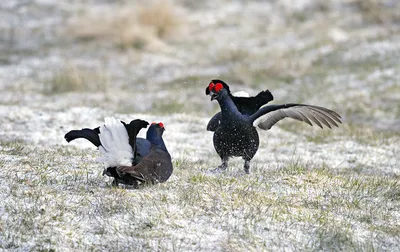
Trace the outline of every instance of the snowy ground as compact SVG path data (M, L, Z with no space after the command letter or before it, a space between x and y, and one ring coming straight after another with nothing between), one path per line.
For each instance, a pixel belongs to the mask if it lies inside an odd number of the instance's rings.
M144 5L141 1L9 1L0 2L0 181L0 249L21 251L34 250L61 250L200 251L358 250L396 251L400 246L400 64L400 3L392 0L372 0L290 1L199 1L181 0ZM218 109L216 102L210 102L204 91L210 80L215 78L226 80L233 91L244 90L254 95L262 89L270 89L275 98L274 103L299 102L329 107L342 115L344 124L332 130L315 128L290 120L280 122L269 131L260 131L261 147L252 163L250 176L244 174L241 160L233 159L227 172L217 175L207 172L220 163L212 145L212 133L205 130L208 120ZM137 118L165 123L164 139L174 161L174 173L166 183L137 190L122 187L112 188L110 179L101 175L102 165L95 162L98 152L82 139L67 145L63 137L68 130L99 126L106 115L128 121Z

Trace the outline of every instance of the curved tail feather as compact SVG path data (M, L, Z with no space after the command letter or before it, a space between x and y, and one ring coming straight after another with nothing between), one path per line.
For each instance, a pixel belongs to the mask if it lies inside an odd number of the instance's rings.
M273 100L274 99L272 93L268 90L264 90L266 91L262 91L256 95L256 106L259 108L264 105Z
M139 119L137 119L133 120L128 124L123 123L127 131L129 138L129 143L132 149L133 149L134 157L136 157L137 151L137 135L142 128L146 128L149 123L146 121Z
M93 129L85 128L81 130L72 130L65 134L64 138L65 138L67 142L71 142L71 141L79 138L83 138L89 141L98 148L101 144L98 134L100 133L98 128Z

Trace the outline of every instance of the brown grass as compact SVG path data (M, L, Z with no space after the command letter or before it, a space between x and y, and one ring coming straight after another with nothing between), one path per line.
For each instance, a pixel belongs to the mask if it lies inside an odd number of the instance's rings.
M154 28L157 36L162 39L165 39L176 34L177 29L181 26L182 20L178 14L177 8L168 1L157 1L148 6L140 8L138 15L138 20L139 24L140 24Z
M66 66L56 71L51 78L46 81L43 91L46 94L50 94L70 92L77 91L95 91L106 92L109 80L108 76L101 71L97 70L82 69L82 68L72 64L67 64Z
M124 6L116 8L110 13L102 11L94 11L86 13L72 21L66 30L65 34L74 38L80 41L88 41L99 40L111 42L118 47L123 49L134 48L139 50L145 48L150 44L156 43L170 37L178 31L181 23L180 15L177 14L178 8L166 1L158 1L151 4L144 4L140 6Z
M364 20L373 23L381 24L400 23L400 3L397 1L373 0L347 0L348 3L355 6L360 12Z

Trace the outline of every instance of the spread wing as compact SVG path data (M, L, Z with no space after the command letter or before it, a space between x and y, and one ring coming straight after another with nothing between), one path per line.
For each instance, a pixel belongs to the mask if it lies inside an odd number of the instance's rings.
M323 124L329 128L333 127L331 125L338 127L338 123L342 123L340 115L333 111L326 108L317 106L301 104L287 104L283 105L272 105L261 108L258 112L251 116L254 122L253 125L265 130L268 130L279 121L285 118L290 118L302 121L312 126L313 126L313 122L321 128L323 128Z

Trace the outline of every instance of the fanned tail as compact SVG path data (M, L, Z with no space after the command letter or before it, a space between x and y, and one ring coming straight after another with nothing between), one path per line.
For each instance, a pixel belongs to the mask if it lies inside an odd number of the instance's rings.
M99 149L101 156L98 160L104 163L105 168L111 167L124 166L131 166L134 155L133 149L129 143L129 138L128 133L123 123L117 120L113 117L106 117L105 120L105 124L101 126L99 130L100 132L99 137L101 144L99 147Z
M100 139L98 135L100 133L99 128L92 129L86 128L85 128L81 130L72 130L67 133L64 137L68 143L69 142L79 138L83 138L89 141L98 148L101 144Z
M264 90L266 91L261 91L261 92L257 94L256 99L256 103L258 108L266 104L274 99L273 96L269 90Z

